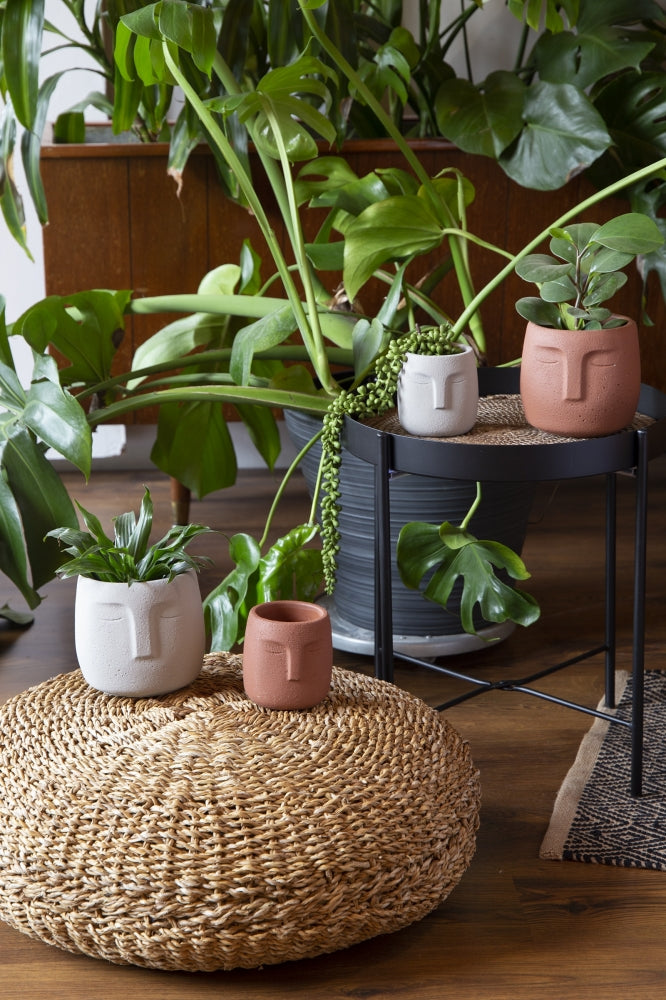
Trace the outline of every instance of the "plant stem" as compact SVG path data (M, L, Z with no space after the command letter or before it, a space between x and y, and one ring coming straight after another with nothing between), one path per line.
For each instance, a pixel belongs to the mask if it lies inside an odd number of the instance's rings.
M482 490L481 483L477 481L476 486L476 497L460 525L460 528L464 531L468 530L468 525L478 508L482 498Z
M260 200L257 195L251 180L234 150L212 115L188 81L173 58L168 44L164 41L163 48L166 64L209 133L210 137L236 177L247 201L259 224L281 278L287 296L291 304L298 327L306 344L311 343L312 337L307 317L294 282L277 239ZM318 352L314 351L312 360L318 377L323 384L327 384L331 381L327 364L320 372L321 360ZM248 132L252 139L252 126L247 124ZM328 385L329 393L332 387Z
M321 430L307 443L303 447L293 460L286 471L277 489L267 516L263 534L258 544L261 550L267 541L273 517L286 488L287 484L294 473L307 453L316 443L321 437L323 430ZM314 498L308 523L314 523L316 519L316 508L317 490L315 490Z

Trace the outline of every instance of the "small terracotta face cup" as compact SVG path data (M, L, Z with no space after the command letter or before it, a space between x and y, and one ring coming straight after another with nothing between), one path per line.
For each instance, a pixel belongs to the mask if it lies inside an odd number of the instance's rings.
M243 680L246 694L256 704L262 707L283 710L312 708L326 697L330 687L332 671L332 637L330 620L326 608L307 602L285 600L269 602L255 606L249 611L243 649Z

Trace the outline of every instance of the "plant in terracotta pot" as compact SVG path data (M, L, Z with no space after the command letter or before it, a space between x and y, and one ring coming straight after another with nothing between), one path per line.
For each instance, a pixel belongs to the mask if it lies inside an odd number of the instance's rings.
M196 571L206 559L186 552L190 542L212 529L202 525L173 526L161 539L149 545L154 509L149 491L145 490L138 517L131 511L115 517L113 539L105 533L98 519L77 502L86 530L69 527L53 528L48 535L58 540L70 557L57 570L59 578L78 577L75 606L75 641L77 657L83 675L90 685L111 695L138 697L160 695L187 685L199 675L205 650L205 634L203 612Z
M551 229L550 254L529 255L517 263L516 270L521 277L538 285L539 297L524 297L515 304L519 314L528 320L521 367L521 392L527 420L538 429L571 436L599 436L620 430L632 421L640 391L640 353L635 319L616 315L605 305L627 279L622 270L639 255L653 253L664 241L659 229L648 217L630 212L601 226L592 222Z

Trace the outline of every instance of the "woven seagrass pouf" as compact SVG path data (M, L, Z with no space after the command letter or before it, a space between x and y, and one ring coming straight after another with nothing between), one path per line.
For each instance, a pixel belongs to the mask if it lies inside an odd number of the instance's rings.
M0 918L26 934L62 948L118 963L170 970L214 970L256 966L315 956L406 926L439 906L460 879L473 856L479 811L479 782L466 745L447 721L416 698L387 683L336 668L329 698L308 712L274 712L258 708L244 696L239 655L206 655L202 675L187 689L160 697L137 700L108 696L89 688L77 669L31 689L0 706Z

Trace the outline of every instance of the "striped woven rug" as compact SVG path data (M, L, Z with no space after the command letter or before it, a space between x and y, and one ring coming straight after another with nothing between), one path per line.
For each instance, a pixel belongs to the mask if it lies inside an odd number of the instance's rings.
M540 850L540 858L556 860L570 860L626 867L666 870L666 677L666 672L648 671L645 676L645 734L643 796L633 799L629 793L630 729L597 718L581 744L576 760L558 793L548 830ZM618 717L630 718L631 696L631 678L626 672L617 674Z

